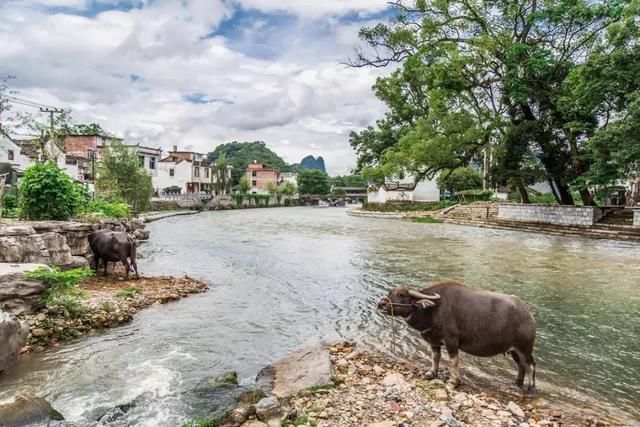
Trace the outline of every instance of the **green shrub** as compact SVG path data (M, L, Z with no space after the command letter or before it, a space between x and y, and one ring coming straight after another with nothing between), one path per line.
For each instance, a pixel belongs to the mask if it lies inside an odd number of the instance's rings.
M415 218L414 217L413 222L420 223L441 223L443 222L441 219L435 218L431 216L427 216L425 217Z
M94 272L92 270L84 268L73 269L65 271L61 271L58 267L46 266L42 266L26 273L26 277L39 280L49 286L43 295L43 302L45 305L60 304L72 304L75 298L76 301L84 296L82 292L75 289L76 286L83 282L86 277L92 276Z
M7 194L3 196L3 201L2 205L4 209L13 209L17 208L17 197L11 194Z
M116 294L117 297L121 297L125 298L132 297L140 293L141 291L139 288L135 287L130 287L123 289L119 290Z
M121 202L110 202L103 200L98 199L91 201L86 209L86 213L101 213L110 218L126 219L131 217L131 212L130 208L127 203Z
M455 193L453 198L459 201L489 201L494 197L494 193L490 190L465 190L467 191L462 191Z
M238 207L242 207L243 202L245 197L245 194L238 192L237 192L233 194L233 198L234 198Z
M82 209L82 188L74 183L67 173L52 162L47 162L28 167L25 171L20 186L20 217L31 220L67 220Z
M365 202L362 207L363 210L379 212L396 212L419 211L434 211L455 205L458 202L450 200L442 200L438 202L410 203L371 203Z

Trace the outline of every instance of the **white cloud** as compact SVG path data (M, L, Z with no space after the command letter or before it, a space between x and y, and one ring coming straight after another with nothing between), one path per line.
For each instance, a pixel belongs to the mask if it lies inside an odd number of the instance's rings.
M292 164L307 155L323 155L331 173L346 173L356 162L348 141L348 132L374 122L385 110L371 93L371 85L384 70L352 69L338 64L350 54L362 22L354 23L328 17L354 12L368 16L383 9L385 2L327 0L323 2L304 2L297 0L241 0L244 9L258 8L265 13L286 10L302 17L282 27L270 22L270 16L262 14L232 35L211 35L222 22L233 15L233 5L221 0L191 0L187 2L158 0L151 2L132 1L133 9L111 10L87 17L43 9L30 2L31 7L0 2L0 73L16 74L21 96L49 104L72 108L77 121L98 121L109 130L145 143L166 148L177 145L208 153L217 144L233 140L262 140ZM197 104L184 99L188 94L202 94L211 103ZM118 0L98 0L105 4L124 4ZM260 52L265 46L270 52Z

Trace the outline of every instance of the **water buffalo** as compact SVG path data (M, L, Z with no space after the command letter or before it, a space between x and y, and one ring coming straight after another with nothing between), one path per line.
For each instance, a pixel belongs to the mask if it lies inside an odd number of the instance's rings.
M98 230L88 234L89 244L94 256L94 267L97 273L101 259L104 264L104 274L107 275L107 268L108 262L122 262L125 268L125 276L127 280L130 269L134 270L136 274L136 278L139 278L136 260L136 242L127 232L116 232L108 230Z
M518 367L516 385L523 387L525 373L528 378L528 387L531 392L535 387L535 361L532 353L536 334L536 323L529 309L518 297L476 289L456 281L441 281L430 284L420 292L397 286L389 292L388 296L381 299L377 308L386 314L401 317L413 328L419 331L422 337L430 344L432 352L432 367L427 373L427 379L432 379L437 376L441 354L443 344L450 358L451 382L454 387L460 384L458 350L475 356L488 357L509 352Z

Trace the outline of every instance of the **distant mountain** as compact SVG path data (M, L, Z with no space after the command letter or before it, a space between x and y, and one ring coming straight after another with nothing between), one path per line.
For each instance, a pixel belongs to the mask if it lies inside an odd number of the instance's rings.
M297 164L292 165L293 168L298 170L302 169L315 170L320 170L326 173L326 170L324 160L321 156L316 157L310 155L304 158L303 158L301 162Z
M263 141L245 142L233 142L218 145L213 152L208 153L207 157L210 162L215 162L223 153L232 167L232 181L233 185L237 184L244 174L249 163L258 162L277 169L281 172L287 172L292 170L291 166L286 164L284 160L274 152L268 148Z

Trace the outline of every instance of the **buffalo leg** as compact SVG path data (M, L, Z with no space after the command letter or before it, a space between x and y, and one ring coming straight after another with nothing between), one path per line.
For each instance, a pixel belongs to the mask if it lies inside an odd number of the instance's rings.
M128 277L130 269L129 261L127 257L121 260L122 263L125 268L125 280L128 280Z
M449 357L449 366L451 375L450 382L454 388L460 385L459 363L458 346L452 343L444 343Z
M105 259L103 259L104 267L104 276L106 277L108 274L108 261Z
M515 383L518 387L522 387L524 383L524 379L526 371L525 367L524 362L520 357L515 351L511 351L510 353L513 359L517 366L518 370L518 374Z
M437 378L439 368L439 364L441 357L441 347L437 346L431 346L431 350L432 362L431 369L427 372L425 376L427 380L431 380Z
M525 367L528 380L528 391L533 392L535 389L535 360L533 357L532 353L528 353L525 357L526 367Z
M136 276L136 279L139 279L138 269L137 268L137 264L136 260L132 258L131 260L131 264L132 268L135 272Z

